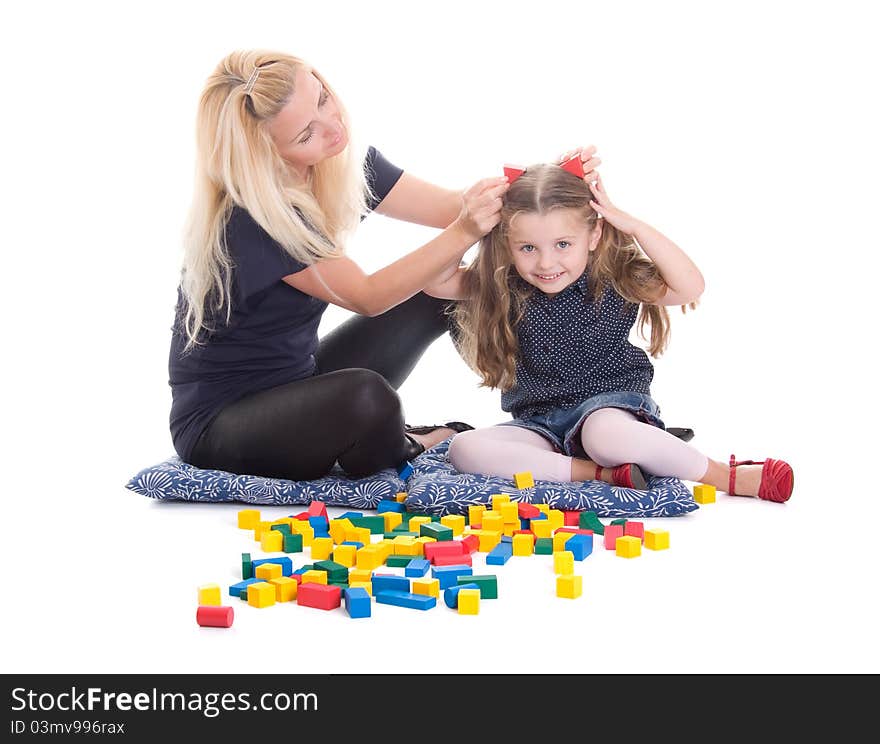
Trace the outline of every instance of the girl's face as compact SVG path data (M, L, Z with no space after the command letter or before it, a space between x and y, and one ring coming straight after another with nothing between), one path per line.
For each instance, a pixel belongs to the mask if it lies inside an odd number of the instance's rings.
M514 266L522 279L551 296L559 293L579 279L585 270L588 262L589 253L596 248L601 232L599 223L584 224L580 210L561 208L544 213L520 213L511 220L508 245Z
M348 135L342 120L342 114L335 100L309 68L301 68L296 72L295 93L291 99L272 120L269 125L269 132L280 154L301 178L305 176L309 167L341 152L348 143Z

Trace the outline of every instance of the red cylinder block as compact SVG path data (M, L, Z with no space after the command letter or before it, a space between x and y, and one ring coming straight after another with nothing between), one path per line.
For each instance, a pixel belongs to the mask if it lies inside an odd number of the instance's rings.
M233 623L234 613L233 607L229 606L199 606L197 609L196 618L198 625L204 627L221 627L226 628L231 627Z

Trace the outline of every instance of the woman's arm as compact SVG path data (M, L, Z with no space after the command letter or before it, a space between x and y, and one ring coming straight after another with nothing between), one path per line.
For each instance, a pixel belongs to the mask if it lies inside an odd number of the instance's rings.
M466 299L463 280L464 274L464 267L459 267L453 273L443 280L432 283L424 288L424 292L429 295L437 298L453 300L461 300Z
M404 172L389 192L374 210L379 213L392 218L430 227L446 228L456 219L460 212L463 195L462 191L449 190L422 180L408 173Z

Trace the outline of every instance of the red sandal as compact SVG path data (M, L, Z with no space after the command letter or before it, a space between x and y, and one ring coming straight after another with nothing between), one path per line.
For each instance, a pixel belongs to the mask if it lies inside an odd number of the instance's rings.
M768 458L761 462L750 460L736 462L735 455L730 455L730 469L728 493L736 496L735 487L736 467L740 465L763 465L758 494L760 499L781 503L786 502L792 495L794 478L791 466L785 461Z
M631 463L626 463L611 469L612 484L616 486L624 487L636 490L648 490L647 481L642 471L638 465ZM601 472L602 468L596 463L595 480L601 480Z

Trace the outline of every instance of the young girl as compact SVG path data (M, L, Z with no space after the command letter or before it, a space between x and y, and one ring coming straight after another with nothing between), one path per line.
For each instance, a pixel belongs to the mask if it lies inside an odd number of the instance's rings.
M506 477L528 469L537 480L566 481L597 479L633 488L646 489L645 473L710 484L731 494L754 496L776 502L788 501L793 489L793 469L781 460L717 462L665 430L657 403L649 395L654 370L647 354L628 340L635 323L641 333L650 325L649 353L655 358L664 351L670 336L668 306L694 307L705 286L700 270L678 246L654 228L613 206L597 174L588 181L556 165L535 165L514 179L504 197L500 223L482 239L476 260L445 282L426 289L432 296L469 300L457 303L453 313L459 330L455 341L466 362L481 376L483 386L502 389L502 408L514 417L503 425L456 434L447 456L459 471Z

